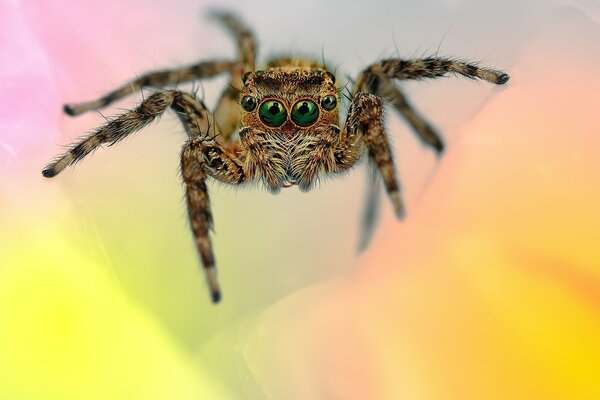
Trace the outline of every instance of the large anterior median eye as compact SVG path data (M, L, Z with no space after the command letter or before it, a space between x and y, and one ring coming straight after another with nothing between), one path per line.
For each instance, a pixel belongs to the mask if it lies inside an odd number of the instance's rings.
M287 112L283 105L279 101L273 100L268 100L261 105L259 109L259 115L262 122L266 125L272 127L277 127L282 125L286 121L287 117Z
M309 100L300 100L293 106L292 110L291 117L294 123L300 126L305 127L312 125L318 119L319 115L319 109L317 105L313 102Z

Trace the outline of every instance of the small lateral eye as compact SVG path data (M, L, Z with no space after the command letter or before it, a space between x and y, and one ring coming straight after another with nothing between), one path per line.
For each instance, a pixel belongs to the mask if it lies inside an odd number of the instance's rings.
M292 110L291 117L294 123L300 126L305 127L312 125L318 119L319 115L319 109L317 105L313 102L309 100L300 100L293 106Z
M330 111L334 109L336 107L337 103L336 97L332 95L328 95L324 97L323 97L321 101L321 105L325 110Z
M248 112L255 110L257 105L257 101L255 97L251 96L244 96L241 100L241 105L244 110Z
M276 100L268 100L261 104L259 111L259 116L262 122L266 125L270 127L278 127L282 125L287 119L287 112L283 104Z

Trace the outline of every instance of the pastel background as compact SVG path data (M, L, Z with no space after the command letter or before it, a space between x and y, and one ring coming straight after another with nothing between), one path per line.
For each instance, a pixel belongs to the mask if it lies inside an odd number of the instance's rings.
M0 0L0 399L600 399L600 114L600 7L598 1L480 1L472 0L284 2L272 1L82 1ZM252 26L260 41L260 59L280 51L326 57L344 81L370 62L386 56L454 55L506 70L512 78L502 89L456 77L403 84L416 106L445 136L448 151L438 160L390 109L387 118L408 209L407 219L397 223L386 198L381 199L381 220L372 245L360 255L355 251L366 176L361 166L342 179L330 180L307 195L290 188L276 197L262 191L210 185L216 228L214 242L224 300L211 306L189 231L178 172L178 155L185 135L171 115L116 146L98 151L76 167L51 180L41 178L41 167L69 142L105 121L99 113L70 118L61 113L62 103L89 100L145 71L235 54L232 40L205 13L216 5L234 10ZM203 82L201 92L212 107L225 79ZM139 95L102 111L109 117L141 100Z

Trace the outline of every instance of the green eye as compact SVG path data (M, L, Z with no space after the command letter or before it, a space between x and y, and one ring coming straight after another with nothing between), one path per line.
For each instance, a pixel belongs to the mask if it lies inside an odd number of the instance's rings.
M274 100L270 100L265 102L260 106L259 111L259 115L262 122L266 125L272 127L276 127L280 126L285 122L287 118L287 114L286 110L282 104L278 101Z
M319 115L319 109L317 105L313 102L309 100L301 100L294 105L291 116L294 123L300 126L306 127L311 125L318 119Z
M324 97L323 97L321 101L321 105L325 110L329 111L333 110L336 106L337 102L336 97L332 95L328 95Z

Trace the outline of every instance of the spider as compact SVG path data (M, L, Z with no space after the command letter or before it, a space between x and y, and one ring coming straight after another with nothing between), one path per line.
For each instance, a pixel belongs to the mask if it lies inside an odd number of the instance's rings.
M205 273L213 304L221 299L210 235L213 224L207 181L211 178L227 184L242 185L251 181L260 181L268 191L275 193L292 185L308 192L323 175L344 173L356 164L363 153L367 154L377 178L382 180L397 216L402 217L404 213L393 157L382 120L384 103L389 102L408 122L421 140L440 154L444 149L443 141L433 128L416 112L396 84L395 80L437 78L450 74L480 79L502 86L510 77L502 71L480 67L474 63L451 58L435 57L416 59L387 59L371 64L362 71L354 82L349 98L350 103L345 122L339 123L340 88L334 75L321 63L306 59L289 57L273 59L261 69L255 69L257 45L251 30L232 14L220 10L213 15L237 39L238 59L208 61L173 69L150 72L93 101L63 106L66 114L73 116L104 107L145 87L162 88L227 73L231 82L221 95L213 114L195 94L174 89L161 89L144 99L137 107L118 116L76 142L43 169L43 177L54 177L67 167L81 160L103 144L112 145L151 123L168 109L174 110L188 136L180 154L180 167L185 189L189 218L195 242Z

